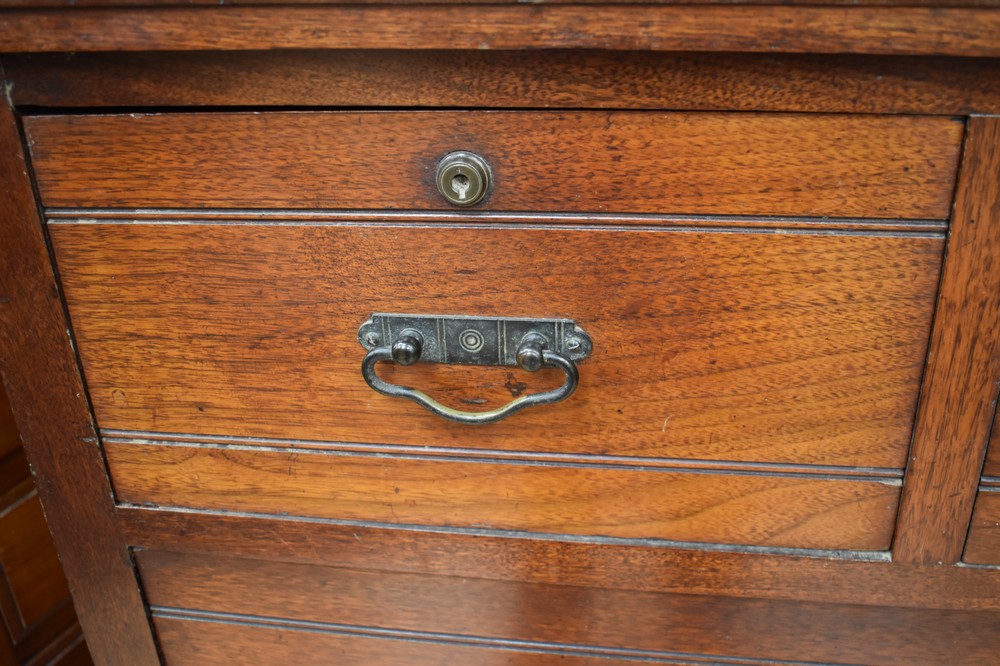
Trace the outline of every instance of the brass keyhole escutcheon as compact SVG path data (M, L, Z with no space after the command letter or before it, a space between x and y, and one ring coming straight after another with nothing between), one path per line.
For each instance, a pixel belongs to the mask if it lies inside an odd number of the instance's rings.
M465 151L457 151L448 154L438 163L436 177L437 190L451 204L464 207L472 206L483 200L490 186L491 172L486 162L478 155Z

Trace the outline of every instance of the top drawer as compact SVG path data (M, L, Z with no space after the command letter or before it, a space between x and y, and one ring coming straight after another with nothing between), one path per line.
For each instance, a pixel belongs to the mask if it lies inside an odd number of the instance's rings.
M252 113L32 117L25 120L43 203L48 207L378 209L449 209L433 185L435 165L448 152L460 149L479 153L492 165L495 187L477 209L500 211L651 213L763 216L815 216L945 220L949 213L963 124L948 118L725 113L586 112Z

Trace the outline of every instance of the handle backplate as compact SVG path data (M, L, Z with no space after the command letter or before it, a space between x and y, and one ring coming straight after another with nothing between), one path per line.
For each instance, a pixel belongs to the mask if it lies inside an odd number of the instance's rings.
M593 347L589 336L571 320L481 317L375 314L359 328L358 340L369 351L362 364L362 375L370 387L381 394L413 400L433 413L453 421L470 424L491 423L527 407L551 404L566 399L576 390L579 380L576 362L590 355ZM388 383L375 373L376 363L391 360L401 365L423 362L475 365L518 366L532 372L544 367L558 367L565 373L565 382L558 389L521 396L499 408L482 412L469 412L448 407L415 388Z
M561 354L574 361L579 361L589 356L592 350L591 338L573 321L566 319L548 319L387 314L376 313L361 326L358 333L358 340L368 352L380 346L390 346L405 331L418 331L422 338L421 362L473 365L516 366L518 346L530 334L538 334L546 341L546 349Z

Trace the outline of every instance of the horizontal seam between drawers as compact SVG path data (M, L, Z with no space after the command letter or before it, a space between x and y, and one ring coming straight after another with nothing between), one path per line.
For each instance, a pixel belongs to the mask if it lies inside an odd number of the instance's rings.
M709 542L682 541L652 538L639 538L568 534L468 527L461 527L351 520L287 514L276 514L214 509L201 509L179 506L134 504L130 502L117 502L116 507L127 510L157 513L170 513L285 521L297 523L440 534L459 534L471 536L602 545L633 546L657 548L787 556L818 559L869 562L891 562L891 553L887 551L802 548Z
M891 468L865 468L779 463L701 460L534 452L426 447L354 443L326 442L191 435L165 436L161 434L123 431L101 431L106 443L142 446L166 446L191 448L352 457L388 458L445 462L611 469L654 472L736 475L874 482L899 486L903 470Z
M669 214L585 213L542 213L503 211L453 213L448 211L362 210L130 209L52 209L46 210L47 223L55 225L72 224L128 225L132 224L264 226L414 226L466 228L556 229L579 230L604 229L646 231L721 231L755 233L803 233L923 236L942 237L948 229L948 220L813 217L803 216L721 216Z

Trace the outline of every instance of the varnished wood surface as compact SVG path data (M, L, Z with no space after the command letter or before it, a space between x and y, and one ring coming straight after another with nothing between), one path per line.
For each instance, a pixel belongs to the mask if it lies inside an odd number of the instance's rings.
M971 663L993 656L996 640L991 634L1000 628L1000 613L918 610L704 596L625 592L597 588L505 582L450 576L431 576L249 560L222 556L210 559L192 555L139 550L137 559L153 614L181 609L268 618L277 626L316 621L334 628L376 628L400 633L437 634L447 642L461 640L488 645L505 640L586 652L621 650L639 656L644 650L663 657L678 653L832 663ZM238 642L238 633L220 643ZM169 658L172 647L168 638L164 648ZM847 634L852 640L835 640Z
M143 9L77 8L69 12L37 10L9 10L0 15L0 43L4 52L276 49L280 48L511 49L593 48L621 50L683 51L861 53L900 55L1000 56L1000 14L990 9L897 7L682 6L589 6L557 5L460 7L455 5L405 6L394 7L360 6L208 7L186 7Z
M215 5L219 0L0 0L0 8L121 7L143 7ZM781 4L806 6L813 5L887 6L930 7L996 7L996 0L784 0ZM661 5L683 4L688 5L762 5L773 4L773 0L544 0L547 5L567 4L586 5L626 5L630 4ZM294 4L336 5L340 4L361 5L404 5L440 4L492 5L519 4L524 0L297 0ZM271 0L227 0L225 5L245 5L272 4Z
M529 532L823 549L883 550L888 547L899 494L898 484L892 481L828 479L807 476L777 477L769 475L627 470L578 465L498 462L377 455L337 455L305 450L273 451L223 447L105 443L105 448L117 498L132 504L313 517L381 523L524 531Z
M42 200L48 207L80 207L428 209L455 210L436 190L434 170L441 157L457 149L477 152L490 164L496 186L477 210L612 212L908 218L948 218L963 124L943 117L815 116L773 114L574 112L439 112L235 114L231 113L32 117L25 119Z
M927 368L907 470L893 555L901 561L954 563L961 557L995 411L1000 368L1000 172L1000 118L972 117L958 186Z
M988 448L987 455L983 470L983 475L991 477L1000 478L1000 409L998 409L993 424L991 434L991 441Z
M980 488L976 500L967 542L965 548L963 559L966 563L1000 565L1000 483Z
M580 51L309 51L260 52L134 53L126 57L101 53L10 56L2 59L15 105L51 107L279 106L529 108L583 108L939 114L1000 113L1000 61L991 59L913 58L763 54L698 54Z
M128 543L142 548L194 553L208 562L219 552L247 558L437 576L444 576L667 593L800 601L820 600L836 604L963 610L1000 610L1000 576L997 571L980 568L892 563L881 553L852 558L833 557L828 553L799 556L758 551L703 547L655 547L647 545L582 542L555 538L529 539L497 535L459 534L359 525L344 525L305 519L268 518L252 519L236 516L130 508L119 510Z
M196 619L172 615L154 617L155 625L168 663L227 666L252 657L254 664L279 666L290 663L314 663L330 661L351 666L449 666L453 664L475 664L479 666L505 666L513 664L540 666L637 666L650 663L648 656L626 657L604 657L542 647L495 645L457 641L445 642L436 636L421 641L408 637L384 638L366 634L308 627L296 628L234 622L229 618ZM669 658L652 663L686 663ZM724 660L722 664L743 664L747 662Z
M0 103L0 200L0 249L0 367L24 447L33 466L34 476L64 569L70 582L80 619L96 663L138 666L159 662L127 549L119 534L109 482L97 444L81 378L67 333L68 327L23 154L16 118L5 100Z
M784 462L888 468L901 468L909 438L925 353L943 240L935 237L698 231L395 225L54 224L50 231L100 427L108 429L599 455ZM594 338L595 353L580 364L581 384L569 401L523 412L493 425L472 428L445 421L406 401L378 395L365 384L359 369L365 351L356 341L357 328L375 311L573 318ZM472 411L562 382L558 372L523 373L500 368L422 364L380 369L385 379L419 387L439 399Z

